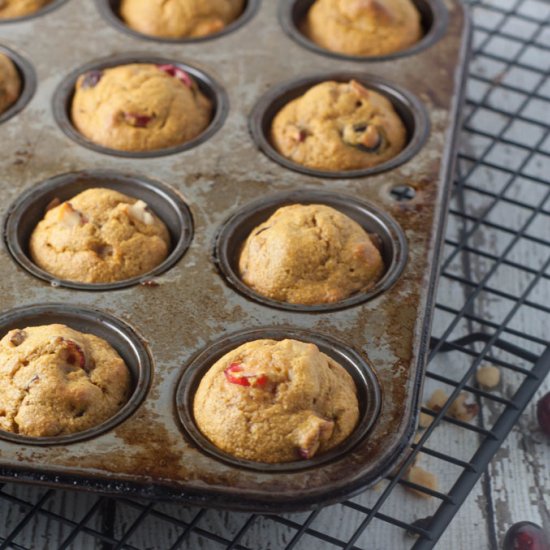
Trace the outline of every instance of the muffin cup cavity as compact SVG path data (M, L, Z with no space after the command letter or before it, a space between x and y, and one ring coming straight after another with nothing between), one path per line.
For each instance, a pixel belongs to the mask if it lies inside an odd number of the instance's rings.
M275 194L249 204L232 215L221 227L216 238L214 250L214 261L228 283L241 294L263 305L296 312L313 313L320 313L353 307L365 302L386 291L396 282L406 265L408 250L406 238L399 225L391 217L374 206L353 197L329 192L315 191L296 191ZM239 276L238 267L239 256L244 242L255 227L264 222L278 209L291 204L322 204L332 207L346 215L361 225L367 233L378 235L380 248L385 267L385 273L370 291L357 293L339 302L311 305L293 304L274 300L259 294L245 284Z
M343 179L365 177L393 169L411 159L422 148L429 134L429 121L425 108L417 98L409 92L376 76L352 72L340 72L316 75L286 82L270 90L258 101L251 114L249 121L250 131L257 146L270 158L284 167L297 172L320 178ZM308 167L295 162L285 157L275 149L271 142L270 136L273 119L286 104L302 95L315 85L327 81L348 82L354 79L367 88L379 93L389 100L405 126L407 135L407 143L404 149L394 157L385 162L372 167L352 170L336 171L322 170Z
M120 0L95 0L98 9L104 19L118 30L135 37L146 40L167 43L198 43L222 37L242 27L252 19L259 7L261 0L247 0L244 10L238 18L229 24L220 31L215 33L199 37L192 37L176 38L153 36L145 34L130 28L120 16Z
M53 99L53 113L56 120L61 129L66 135L79 144L97 152L125 158L150 158L166 156L186 151L203 143L213 136L223 125L229 109L227 94L221 86L203 71L185 63L169 58L139 53L129 53L131 54L115 55L91 62L69 73L62 81L56 90ZM71 108L75 90L75 86L79 76L90 71L97 71L134 63L138 63L162 65L172 65L183 70L194 78L201 92L213 103L213 115L210 124L201 134L189 141L170 147L148 151L126 151L114 149L100 145L88 139L74 127L71 117Z
M50 3L32 13L22 16L12 18L0 19L0 25L4 24L17 23L22 22L42 16L47 14L57 9L66 3L69 0L52 0Z
M291 328L269 327L238 332L214 343L195 356L184 370L177 387L175 399L176 413L186 434L201 450L217 459L235 466L268 473L275 472L286 472L302 470L337 460L365 438L375 423L381 409L381 390L376 375L371 367L361 354L336 339L308 331ZM350 436L338 446L326 452L310 459L278 464L263 463L237 458L219 449L206 438L196 425L193 413L193 404L195 393L202 378L209 368L224 355L244 343L260 339L284 340L288 338L315 344L320 350L344 367L352 377L356 386L360 411L359 422Z
M279 20L284 31L300 45L316 53L329 57L341 60L360 62L387 61L413 55L431 46L444 35L448 21L448 12L442 0L412 0L420 14L423 37L415 44L403 50L378 56L364 56L350 55L331 51L315 43L306 36L302 29L305 18L310 8L316 0L285 0L280 3L279 10Z
M0 124L13 117L25 108L32 98L36 90L37 82L36 74L32 65L26 59L16 52L5 46L0 45L0 52L8 57L13 63L19 75L21 82L21 92L17 100L7 110L0 114Z
M125 288L150 279L163 273L176 264L187 251L193 236L193 222L191 213L183 198L178 193L167 186L151 179L107 170L90 170L63 174L49 179L31 188L20 196L10 208L5 221L4 236L9 251L17 263L33 275L56 286L81 290L94 290L105 291ZM85 190L95 187L102 187L114 190L146 202L169 229L171 240L171 251L167 258L152 271L132 278L110 283L85 283L59 279L38 267L31 259L28 248L30 237L35 227L43 217L47 207L56 198L62 202L71 198Z
M130 372L132 380L132 391L129 399L116 414L104 422L92 428L77 433L53 437L31 437L0 430L0 438L17 444L46 446L53 445L64 445L94 438L110 430L131 416L143 401L148 391L152 377L152 361L149 351L141 339L130 326L113 316L102 311L62 304L43 304L17 308L0 315L0 338L13 329L58 323L66 325L80 332L93 334L105 340L115 349L125 362Z

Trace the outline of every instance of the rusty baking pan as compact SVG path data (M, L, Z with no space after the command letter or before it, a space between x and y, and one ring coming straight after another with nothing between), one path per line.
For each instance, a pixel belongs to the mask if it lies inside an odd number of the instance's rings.
M5 223L0 270L0 307L3 333L11 327L59 320L103 336L125 357L142 392L124 416L81 439L59 442L20 441L0 432L0 478L149 498L176 499L193 504L267 512L314 508L345 499L375 483L400 462L415 432L452 174L470 34L467 18L460 0L418 0L427 36L407 52L380 59L338 58L299 39L300 18L311 1L249 2L242 18L223 34L182 45L121 31L121 21L106 26L104 17L116 17L116 2L70 0L51 13L2 26L2 41L23 54L37 75L34 99L0 127L1 216ZM237 461L211 447L196 430L189 404L201 373L225 350L244 341L263 336L292 336L315 343L344 365L357 382L363 419L347 443L324 456L274 467ZM293 307L258 297L240 282L235 271L236 256L249 230L266 219L277 206L295 202L329 204L350 216L377 238L388 271L373 291L327 307ZM108 186L147 201L169 227L174 248L167 264L141 278L102 288L55 280L35 267L27 254L28 237L52 197L63 199L94 185ZM68 110L75 80L82 71L134 61L174 63L190 71L218 104L212 127L190 146L148 154L125 155L92 145L73 129ZM363 174L312 173L276 158L267 139L269 119L285 100L323 78L355 78L384 92L404 118L410 142L403 157ZM150 378L140 386L142 371Z

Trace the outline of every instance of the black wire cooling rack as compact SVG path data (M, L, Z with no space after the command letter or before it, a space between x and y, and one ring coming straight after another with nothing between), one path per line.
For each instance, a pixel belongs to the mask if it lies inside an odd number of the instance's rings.
M445 389L450 399L438 414L422 409L435 420L412 448L406 462L378 486L346 502L310 513L267 516L191 508L171 503L156 503L8 484L0 488L0 548L27 549L43 548L162 549L166 548L262 550L279 549L431 549L476 484L484 474L489 463L550 369L550 351L543 320L550 310L541 298L550 288L550 2L538 0L471 0L475 32L461 146L445 244L425 393L438 386ZM405 480L408 467L419 458L440 475L440 489L429 490ZM460 421L446 415L452 400L463 390L480 406L480 413L472 423ZM498 392L482 391L475 382L475 370L484 362L499 366L504 380ZM491 522L492 501L481 485L476 488L482 495ZM424 500L403 489L415 489L430 497ZM496 535L488 528L490 546L497 548Z

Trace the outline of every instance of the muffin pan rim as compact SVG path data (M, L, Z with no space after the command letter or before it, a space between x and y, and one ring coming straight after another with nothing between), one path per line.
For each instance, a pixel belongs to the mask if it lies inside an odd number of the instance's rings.
M174 395L175 415L186 437L203 452L220 461L240 468L267 473L297 472L334 462L347 453L352 452L354 447L366 438L374 426L380 414L382 403L382 390L375 371L365 357L365 353L358 352L352 345L318 331L280 325L238 330L211 342L193 355L181 369ZM270 339L277 340L292 339L317 345L321 352L327 355L342 366L353 378L357 389L360 412L360 418L352 433L337 446L311 459L282 463L264 463L235 457L221 450L207 439L201 432L194 419L193 408L193 399L202 375L222 356L241 345L259 339ZM362 398L367 398L367 404L361 404Z
M172 57L151 54L144 52L134 52L130 51L100 58L87 62L66 74L56 88L52 98L52 107L55 120L59 129L75 143L96 152L119 158L148 159L158 158L188 151L204 143L214 136L222 127L229 113L229 98L223 86L208 74L205 70L185 61L179 61ZM172 64L190 74L198 84L200 89L214 104L215 111L209 125L195 138L177 145L149 151L128 151L113 149L96 143L82 135L73 124L70 114L70 110L74 94L74 87L79 76L92 70L102 70L132 63L151 64Z
M57 323L72 327L69 323L61 321L65 317L79 318L93 326L106 325L112 333L118 333L117 341L125 340L131 347L139 364L131 366L125 363L131 374L133 389L127 401L117 412L102 423L82 431L60 436L40 437L26 436L0 429L0 439L11 443L41 447L73 444L96 438L112 430L134 415L146 398L149 391L154 373L154 362L152 354L144 338L128 323L113 315L100 309L80 305L51 302L12 308L0 314L0 339L14 328L24 328L30 326L40 326ZM48 323L36 324L28 321L36 316L48 316L52 316L56 319ZM109 344L123 357L113 340L108 340ZM98 335L91 330L87 332ZM13 327L6 330L8 325Z
M218 32L199 37L189 38L172 38L148 35L129 27L115 11L112 6L113 0L99 0L95 0L96 7L102 16L108 23L119 31L133 37L154 42L176 45L176 44L185 45L196 44L224 37L239 30L250 22L258 12L262 0L246 0L246 5L241 15ZM116 2L120 3L120 0L114 0Z
M449 13L442 0L412 0L422 16L424 10L430 10L431 24L429 30L425 32L421 39L410 47L394 52L377 56L363 56L340 53L329 50L315 43L302 33L295 21L292 13L298 3L311 5L316 0L285 0L280 3L278 16L280 24L287 36L302 47L317 54L336 60L360 63L365 63L391 61L405 58L419 53L437 43L444 35L448 25ZM418 8L420 3L422 7Z
M52 285L69 289L87 291L108 291L119 290L134 286L166 273L182 260L191 245L194 235L194 222L191 210L185 199L177 190L158 180L138 174L109 169L89 169L63 173L45 179L21 194L12 202L3 221L4 243L13 261L31 275ZM174 209L181 226L180 238L174 243L167 258L152 270L131 278L109 283L87 283L61 279L40 268L34 262L17 236L18 230L24 216L32 205L60 187L69 187L83 181L90 177L90 184L84 188L106 187L114 190L119 183L124 183L125 179L134 183L138 187L149 189ZM107 181L95 184L91 182L92 178L108 178ZM156 215L166 224L159 212L155 211ZM131 198L140 198L136 193Z
M248 203L232 212L218 228L214 241L212 260L222 277L231 288L246 298L267 307L298 313L319 314L356 307L385 293L395 284L405 269L408 258L408 242L402 229L395 219L388 213L372 203L346 194L323 190L305 189L272 193ZM368 291L355 293L346 299L331 303L309 305L284 302L263 296L245 284L232 266L234 262L229 256L229 241L236 230L257 212L258 207L263 206L262 212L266 210L273 211L281 207L293 204L318 204L330 206L347 215L341 208L357 210L358 217L374 219L377 224L384 227L388 238L392 243L392 261L379 281ZM352 218L365 229L365 225L359 222L357 218Z
M26 15L10 18L0 18L0 25L6 24L26 22L27 21L47 14L61 7L70 0L51 0L53 1L32 13Z
M344 70L311 74L284 81L272 87L256 101L249 117L249 130L255 144L269 159L290 170L306 175L324 179L346 179L365 178L395 169L408 161L421 152L427 142L431 128L430 121L425 107L415 94L385 78L363 71ZM332 171L313 168L295 162L279 153L272 144L268 134L273 120L282 107L303 94L315 85L328 81L346 82L352 79L356 80L367 88L379 93L389 99L406 128L409 138L406 147L395 156L377 165L367 168ZM414 125L412 133L407 121L400 114L401 110L406 111Z
M32 99L37 89L37 76L34 67L24 56L4 44L0 44L0 52L7 56L13 63L21 79L21 91L19 96L13 104L0 114L0 124L6 122L10 119L18 114L26 108Z

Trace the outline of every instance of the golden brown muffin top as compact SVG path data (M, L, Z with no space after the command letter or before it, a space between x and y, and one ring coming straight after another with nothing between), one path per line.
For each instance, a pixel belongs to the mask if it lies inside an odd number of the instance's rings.
M233 21L242 13L244 6L244 0L122 0L120 7L120 14L129 27L146 35L170 38L189 38L200 37L216 33Z
M6 19L24 16L34 13L51 2L53 0L0 0L0 19Z
M254 229L245 242L239 261L239 273L244 283L260 294L275 300L297 304L313 305L340 301L358 292L364 292L373 287L383 274L384 266L380 252L364 229L356 222L332 207L318 204L306 205L296 204L280 208L266 221Z
M21 79L14 64L10 58L4 54L0 52L0 115L4 112L16 102L20 95L21 91Z
M167 257L170 249L170 236L167 228L145 202L110 189L91 188L48 210L31 235L29 248L33 261L44 270L61 279L91 283L112 282L131 278L152 270Z
M355 383L347 371L313 344L289 339L280 341L264 339L243 344L225 355L210 368L201 381L194 399L194 416L200 430L211 442L225 452L239 458L268 463L280 463L310 458L334 448L351 434L358 422L359 412Z
M27 436L37 437L65 435L86 430L102 423L114 415L128 400L131 379L128 368L115 350L104 340L94 335L81 333L61 324L53 324L9 331L0 341L0 429Z
M271 129L271 140L275 148L285 157L299 164L315 169L333 171L344 171L368 168L382 163L396 156L406 146L407 136L405 127L389 100L384 96L353 80L349 82L326 81L314 86L301 96L289 102L274 117Z
M365 56L378 56L393 53L409 47L421 39L422 33L420 14L411 0L316 0L307 14L303 31L312 41L331 51L348 55Z
M156 150L181 144L191 140L203 132L209 125L212 113L212 102L200 91L196 82L187 72L173 65L160 65L135 63L102 70L94 70L80 76L77 81L71 111L73 123L84 136L96 143L113 149L127 151L145 151Z

